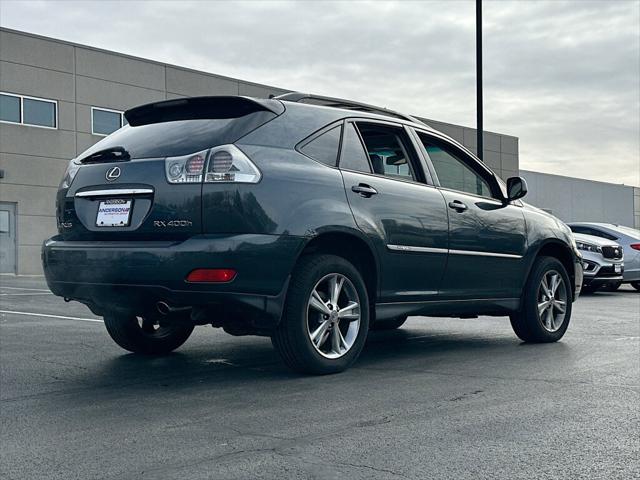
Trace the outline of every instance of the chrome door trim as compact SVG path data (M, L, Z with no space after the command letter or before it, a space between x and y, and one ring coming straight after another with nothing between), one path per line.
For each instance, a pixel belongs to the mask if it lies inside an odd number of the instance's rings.
M74 197L81 197L79 198L88 197L109 196L130 195L153 194L153 189L145 188L131 188L129 189L106 189L77 192Z
M426 247L413 246L401 245L397 245L387 244L387 249L394 251L412 252L431 253L448 253L450 250L442 248Z
M387 248L392 251L409 252L432 253L447 253L457 255L462 255L483 256L504 258L521 259L521 255L499 253L493 252L485 252L465 250L452 250L440 248L426 247L399 245L387 244Z
M464 255L482 256L495 257L506 258L521 259L522 257L521 255L511 254L498 253L494 252L486 252L463 250L449 250L449 254Z

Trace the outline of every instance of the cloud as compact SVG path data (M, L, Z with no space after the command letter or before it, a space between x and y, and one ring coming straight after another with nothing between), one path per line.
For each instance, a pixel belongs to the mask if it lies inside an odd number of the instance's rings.
M475 126L475 9L473 1L443 2L188 2L3 2L0 6L1 25L289 89L350 98L448 122ZM484 47L485 129L519 136L522 168L640 186L640 3L636 1L512 2L484 2Z

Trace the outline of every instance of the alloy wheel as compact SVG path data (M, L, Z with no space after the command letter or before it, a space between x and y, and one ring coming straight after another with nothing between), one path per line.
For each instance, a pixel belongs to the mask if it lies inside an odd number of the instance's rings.
M538 290L537 302L538 316L544 328L551 333L558 331L562 327L565 317L568 298L568 293L566 285L560 273L555 270L549 270L542 277Z
M332 273L325 276L317 282L311 292L307 306L307 331L312 344L317 352L328 359L336 359L345 355L354 345L358 336L361 321L360 300L356 289L352 282L344 275L336 273Z

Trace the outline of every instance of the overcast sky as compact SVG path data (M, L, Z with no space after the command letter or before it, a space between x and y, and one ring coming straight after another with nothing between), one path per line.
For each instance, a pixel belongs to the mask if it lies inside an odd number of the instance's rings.
M110 2L104 1L32 2L0 0L0 25L288 89L355 99L450 123L475 126L475 9L473 1L337 2L260 2L184 1ZM485 129L520 137L520 168L640 186L640 0L584 1L484 1L484 25Z

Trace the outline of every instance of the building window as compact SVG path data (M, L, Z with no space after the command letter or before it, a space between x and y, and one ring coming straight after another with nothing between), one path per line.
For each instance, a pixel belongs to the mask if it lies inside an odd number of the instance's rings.
M92 134L105 136L114 132L126 124L126 120L124 119L123 112L114 110L92 107Z
M55 128L56 124L56 107L55 103L23 97L23 123L25 124Z
M0 97L0 120L8 122L17 123L21 123L21 102L20 97L11 95L1 94Z
M0 121L47 128L57 128L57 102L53 100L44 99L33 97L11 94L2 92L0 95Z

